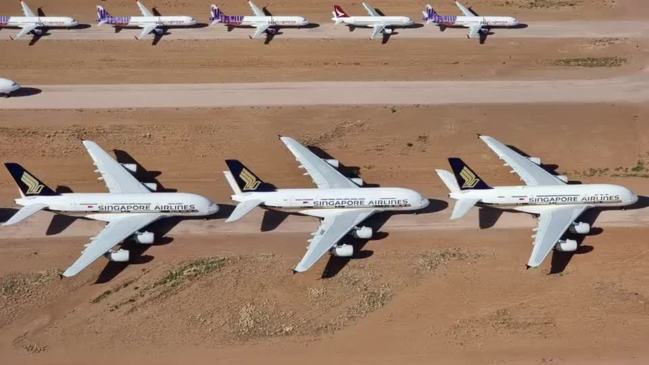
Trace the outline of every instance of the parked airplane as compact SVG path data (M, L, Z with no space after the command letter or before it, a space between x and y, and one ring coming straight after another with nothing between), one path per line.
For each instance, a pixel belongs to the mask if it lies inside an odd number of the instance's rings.
M135 16L131 17L127 16L111 16L106 9L101 6L97 6L98 25L107 24L114 25L116 29L132 27L142 28L142 32L134 38L140 40L149 34L153 33L155 38L163 36L168 28L185 27L193 26L197 24L196 20L190 16L161 16L155 10L155 13L146 8L141 2L136 1L142 16Z
M230 29L237 27L253 27L257 29L254 34L250 36L251 39L258 38L261 34L265 33L270 36L276 35L281 27L301 27L309 25L309 21L305 18L301 16L273 16L263 9L260 8L251 1L247 2L250 6L254 15L252 16L228 16L222 13L220 9L214 4L211 5L210 18L211 24L223 23Z
M576 221L585 210L595 207L619 207L634 204L638 199L637 195L623 186L604 184L590 184L568 185L568 178L563 175L555 176L541 167L541 160L537 157L525 157L492 137L486 136L479 136L497 155L521 177L527 186L514 186L490 187L459 158L449 158L453 173L443 170L436 170L439 176L450 191L449 197L457 200L450 219L460 219L476 204L529 213L539 216L539 223L534 236L534 246L527 267L538 267L554 247L557 251L572 252L579 247L574 239L561 239L568 228L574 234L589 234L591 226L587 223Z
M102 177L98 180L104 180L110 193L66 193L58 194L17 163L5 163L7 168L19 187L21 198L14 200L22 208L2 225L12 225L20 222L43 209L58 212L85 214L86 218L108 222L106 226L97 236L93 237L80 256L62 275L66 277L74 276L101 256L107 257L110 261L125 262L129 261L129 251L124 249L112 250L114 246L131 237L136 243L148 245L154 243L154 233L142 230L159 219L174 216L206 216L218 212L218 206L206 198L199 195L183 193L156 193L156 184L139 182L133 175L137 167L131 164L120 164L94 142L85 140L83 143Z
M501 16L480 16L457 1L455 3L465 16L441 16L435 11L431 5L427 5L423 13L424 19L427 23L436 23L442 31L447 27L464 27L469 28L469 32L466 36L470 39L478 35L486 36L490 28L505 27L514 27L519 25L519 21L515 17Z
M224 172L226 178L234 193L232 200L239 202L226 222L233 222L241 218L258 206L262 206L271 209L284 209L295 210L300 214L322 218L321 225L310 240L306 254L294 269L294 272L304 272L317 262L328 251L334 256L347 257L353 256L353 246L346 244L339 245L338 242L348 234L361 239L370 239L373 234L371 227L358 226L366 219L375 213L385 211L406 211L424 209L430 202L416 191L400 188L359 188L364 184L360 178L347 178L336 169L340 163L336 160L326 160L319 157L290 137L279 137L317 185L318 189L277 189L261 180L250 170L237 160L226 160L229 170Z
M332 20L337 24L344 24L349 26L353 29L355 27L365 27L374 28L370 37L373 40L377 35L382 34L388 35L392 34L395 28L412 26L415 23L409 17L401 16L384 16L369 4L363 2L362 4L370 16L350 16L338 5L334 5L333 16Z
M24 1L20 1L24 15L23 17L11 16L0 16L0 28L5 27L17 27L22 29L14 36L10 39L17 39L27 34L32 34L36 37L39 37L47 32L48 28L69 28L78 26L78 22L74 18L68 17L59 17L45 16L43 12L39 9L38 14L35 14Z
M12 80L1 78L0 79L0 95L3 95L4 97L8 97L10 96L12 92L16 91L22 87L16 82Z

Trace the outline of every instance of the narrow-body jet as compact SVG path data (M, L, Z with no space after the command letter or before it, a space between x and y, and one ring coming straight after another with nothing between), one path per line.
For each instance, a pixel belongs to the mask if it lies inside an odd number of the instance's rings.
M427 5L423 13L423 20L427 23L432 23L438 25L442 31L448 27L461 27L470 29L467 35L469 39L474 38L479 35L484 39L489 32L490 28L504 28L515 27L519 25L519 21L515 17L507 16L479 16L475 12L456 1L455 3L464 16L443 16L438 14L431 5Z
M47 16L39 9L38 13L34 13L24 1L20 1L24 16L0 16L0 28L4 27L17 28L21 29L16 35L11 37L12 40L20 38L28 34L32 34L36 37L39 37L46 33L49 28L70 28L78 26L78 22L73 17Z
M362 4L368 13L368 16L351 16L346 13L340 5L334 5L333 16L332 20L333 20L335 24L343 24L349 26L351 30L356 27L365 27L373 29L370 38L373 39L382 34L388 36L393 34L395 28L402 28L414 25L414 23L411 18L404 16L385 16L378 12L375 8L368 4L363 2Z

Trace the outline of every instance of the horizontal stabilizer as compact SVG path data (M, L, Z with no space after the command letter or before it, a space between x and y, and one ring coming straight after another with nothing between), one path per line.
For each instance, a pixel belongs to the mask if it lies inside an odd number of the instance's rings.
M480 199L475 199L463 198L465 199L460 199L456 201L451 217L452 220L462 218Z
M36 204L31 204L23 207L8 220L1 225L7 226L16 224L28 218L39 211L47 207L47 205L42 203L34 203Z
M262 200L256 199L249 200L245 200L239 203L235 208L228 219L226 221L227 223L234 222L242 218L262 203Z
M437 174L449 190L451 192L456 192L460 191L460 188L455 178L454 174L446 170L436 169Z

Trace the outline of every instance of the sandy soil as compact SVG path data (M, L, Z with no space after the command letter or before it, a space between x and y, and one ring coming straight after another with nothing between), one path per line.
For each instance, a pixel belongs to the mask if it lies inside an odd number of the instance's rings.
M403 80L530 79L543 79L550 73L555 78L600 78L636 72L644 68L649 58L647 41L628 39L506 40L494 38L487 47L456 40L441 40L434 42L404 39L384 47L379 42L349 41L353 43L321 40L307 41L278 39L260 52L259 44L237 41L221 41L218 46L208 41L185 42L181 41L162 42L156 47L143 47L141 43L116 41L96 42L77 41L43 42L32 48L18 42L2 43L3 51L0 55L0 71L3 76L18 80L24 85L34 84L161 83L290 81ZM618 67L597 67L593 68L555 64L561 60L577 58L605 58L622 57L624 61ZM75 58L50 57L53 54L76 54Z
M29 237L0 239L0 354L13 363L85 363L91 358L98 363L173 363L190 360L199 363L289 363L347 361L358 363L429 363L432 358L445 363L525 363L646 362L647 307L645 225L633 228L602 224L597 234L587 237L577 255L547 263L539 270L524 271L533 220L481 230L470 226L429 230L389 229L408 217L399 217L384 226L386 234L364 246L361 258L348 263L324 260L305 275L290 275L290 269L303 253L307 231L315 225L309 218L264 218L258 213L241 223L241 231L218 232L219 222L203 222L208 231L191 232L197 221L173 229L168 239L144 252L135 264L122 268L97 263L73 280L59 280L55 273L73 261L96 222L54 223L59 233L46 238L46 221L39 216ZM491 134L553 164L577 181L622 183L645 195L649 194L644 168L633 169L649 158L648 109L641 105L545 105L402 107L352 107L248 108L177 110L0 111L0 152L6 160L20 161L44 181L82 191L102 191L79 139L92 138L106 148L124 149L148 169L164 171L158 178L165 186L204 194L219 202L228 203L229 191L221 174L223 158L238 157L264 179L282 187L312 186L274 136L285 133L326 151L348 165L358 165L366 182L415 188L435 199L447 193L434 174L434 168L445 168L448 155L460 155L492 185L519 183L475 136L477 132ZM16 190L6 172L0 184L1 205L9 207ZM412 219L442 221L449 211L428 213ZM554 265L565 266L559 274L546 275ZM640 210L631 214L645 220Z
M555 20L580 19L646 19L649 13L644 0L517 0L472 0L464 5L473 6L475 11L482 15L510 15L519 17L523 20L536 20L540 19ZM314 22L331 22L331 3L315 0L284 0L280 2L259 2L258 6L266 6L275 15L302 15ZM47 15L61 15L74 16L80 21L92 24L96 23L96 0L57 0L54 4L44 0L32 0L28 3L34 10L42 6ZM207 22L209 17L209 2L194 0L150 0L143 2L150 7L156 7L164 15L192 15L200 21ZM373 2L372 5L384 11L385 15L400 15L409 16L415 20L420 20L425 2L414 2L406 0L394 0L385 2ZM139 11L131 0L108 0L99 2L113 15L120 16L139 15ZM227 15L247 15L251 13L246 1L226 1L216 2ZM452 1L432 2L439 14L450 15L460 15ZM21 15L20 5L13 2L5 1L0 4L0 15ZM350 15L366 15L365 11L357 1L338 1Z

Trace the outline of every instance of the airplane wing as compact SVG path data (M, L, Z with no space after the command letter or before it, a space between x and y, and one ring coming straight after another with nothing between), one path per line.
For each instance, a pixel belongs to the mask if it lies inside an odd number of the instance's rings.
M16 35L11 38L13 39L17 39L33 31L37 28L37 25L35 24L31 24L21 28L21 29Z
M380 16L382 15L378 13L375 8L368 4L364 2L362 4L364 8L365 8L369 15L370 16Z
M34 13L24 1L21 1L21 4L23 12L25 17L36 17L36 15Z
M314 265L319 259L333 247L352 229L375 212L375 209L354 210L346 211L339 214L326 217L323 219L319 228L313 235L305 255L295 268L294 272L304 272Z
M371 35L370 38L373 39L378 35L382 33L385 30L386 26L385 24L377 24L373 26L373 30Z
M300 164L307 172L318 187L323 189L332 188L357 188L360 187L340 173L338 170L322 159L317 156L308 149L290 137L279 137Z
M139 39L143 39L145 36L149 34L157 28L157 25L154 24L150 25L144 26L141 32L137 38L139 41Z
M268 23L264 23L262 24L258 24L257 23L255 32L251 37L251 38L256 39L257 38L265 32L269 28L269 24Z
M482 30L482 26L478 24L473 25L469 26L469 30L468 37L469 38L471 39L476 37L481 31Z
M479 15L462 4L461 3L456 1L455 3L456 5L464 15L465 16L470 17L474 17Z
M521 178L527 185L535 186L538 185L564 185L564 182L527 158L518 153L494 138L487 136L480 136L480 138L497 154L499 158L505 161Z
M568 228L587 208L582 206L562 206L564 207L549 208L540 215L533 249L527 265L530 267L538 267L544 260L551 251L558 241Z
M249 3L251 9L255 16L263 17L266 16L265 12L255 4L251 1L247 2Z
M152 192L139 181L124 167L116 161L95 143L86 139L83 143L97 168L96 171L100 173L108 189L112 193L149 193Z
M138 1L136 2L142 14L142 16L147 17L154 17L154 14L140 2Z
M105 227L86 247L79 258L69 267L64 271L63 276L70 277L77 274L107 252L113 247L140 229L152 223L162 216L159 214L128 214L111 220Z

